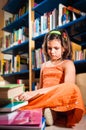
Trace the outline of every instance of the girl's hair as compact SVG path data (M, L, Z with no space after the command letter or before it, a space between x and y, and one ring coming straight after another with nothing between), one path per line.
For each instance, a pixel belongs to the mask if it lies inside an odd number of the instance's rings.
M47 51L47 45L48 41L52 40L57 39L61 41L61 44L65 51L63 52L62 59L72 59L72 47L71 42L68 35L67 31L65 30L57 31L59 30L54 30L49 32L45 35L43 44L44 54L47 55L45 56L49 58Z

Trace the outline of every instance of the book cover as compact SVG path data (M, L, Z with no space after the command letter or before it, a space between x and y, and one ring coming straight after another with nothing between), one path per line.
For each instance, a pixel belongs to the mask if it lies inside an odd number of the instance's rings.
M19 109L19 108L24 106L28 104L28 101L14 101L16 102L12 102L7 104L2 107L0 107L0 112L11 112L16 110Z
M86 57L86 49L84 49L83 52L83 58L85 61Z
M16 55L14 59L14 72L19 72L20 70L20 55Z
M60 3L58 9L58 26L62 26L62 17L63 13L62 15L62 10L65 6L64 5Z
M26 130L45 130L46 125L45 122L45 118L43 116L42 121L42 125L40 122L40 125L36 126L38 125L14 125L16 126L12 125L0 125L0 129L4 129L13 130L11 129L19 130L17 129Z
M41 20L40 29L41 27L40 31L41 29L41 34L45 33L44 32L43 28L44 24L43 26L44 16L42 15L40 19L41 19L40 22Z
M6 84L8 85L4 85L0 86L0 98L13 98L19 95L24 92L24 84Z
M0 107L2 107L10 103L13 103L14 99L2 98L0 98Z
M20 59L20 71L25 70L27 70L29 65L28 64L28 56L22 56L21 54Z
M8 84L4 85L0 85L0 92L2 88L4 90L5 89L9 89L17 87L23 86L23 84Z
M41 130L45 130L46 125L46 121L45 117L42 117L42 125Z
M42 124L42 109L35 109L33 110L25 110L21 111L23 110L18 110L11 113L4 113L0 114L0 126L3 125L8 125L6 126L11 125L15 125L13 126L18 125L16 126L20 125L24 126L22 125L34 126L38 126Z
M58 12L57 14L57 9L55 7L54 10L52 12L52 23L53 29L55 29L57 25L58 21L57 19L58 17L57 16Z
M72 11L70 10L68 9L70 8L68 8L64 5L60 3L58 9L58 26L61 26L68 23L73 20L73 15L74 15Z
M81 45L75 44L77 43L72 42L73 55L72 58L74 61L76 59L76 55L77 51L81 51L82 50Z

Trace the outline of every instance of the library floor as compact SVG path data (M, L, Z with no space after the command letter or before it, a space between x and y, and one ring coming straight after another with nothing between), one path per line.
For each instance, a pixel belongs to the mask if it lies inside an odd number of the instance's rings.
M86 115L84 116L83 117L79 123L77 124L75 124L77 125L72 128L65 128L56 126L52 126L46 127L46 129L44 130L86 130Z

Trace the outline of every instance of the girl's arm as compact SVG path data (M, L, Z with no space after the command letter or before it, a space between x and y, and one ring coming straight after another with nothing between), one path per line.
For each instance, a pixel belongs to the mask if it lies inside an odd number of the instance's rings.
M41 67L40 74L40 82L38 86L37 85L37 90L24 92L25 93L20 94L17 98L19 100L25 101L26 100L30 100L37 97L38 96L44 93L45 93L45 89L43 90L40 89L43 87L43 82L42 81L43 77L42 76L42 72L44 65L44 63ZM15 99L16 99L16 98L15 97Z
M76 74L75 67L73 61L69 60L66 60L65 64L64 65L64 82L70 82L75 83L75 78Z

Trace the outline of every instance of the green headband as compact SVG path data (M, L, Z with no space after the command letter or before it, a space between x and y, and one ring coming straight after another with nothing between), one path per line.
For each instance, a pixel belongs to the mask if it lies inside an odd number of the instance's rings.
M50 34L55 34L53 33L60 35L61 35L61 32L59 31L51 31Z

